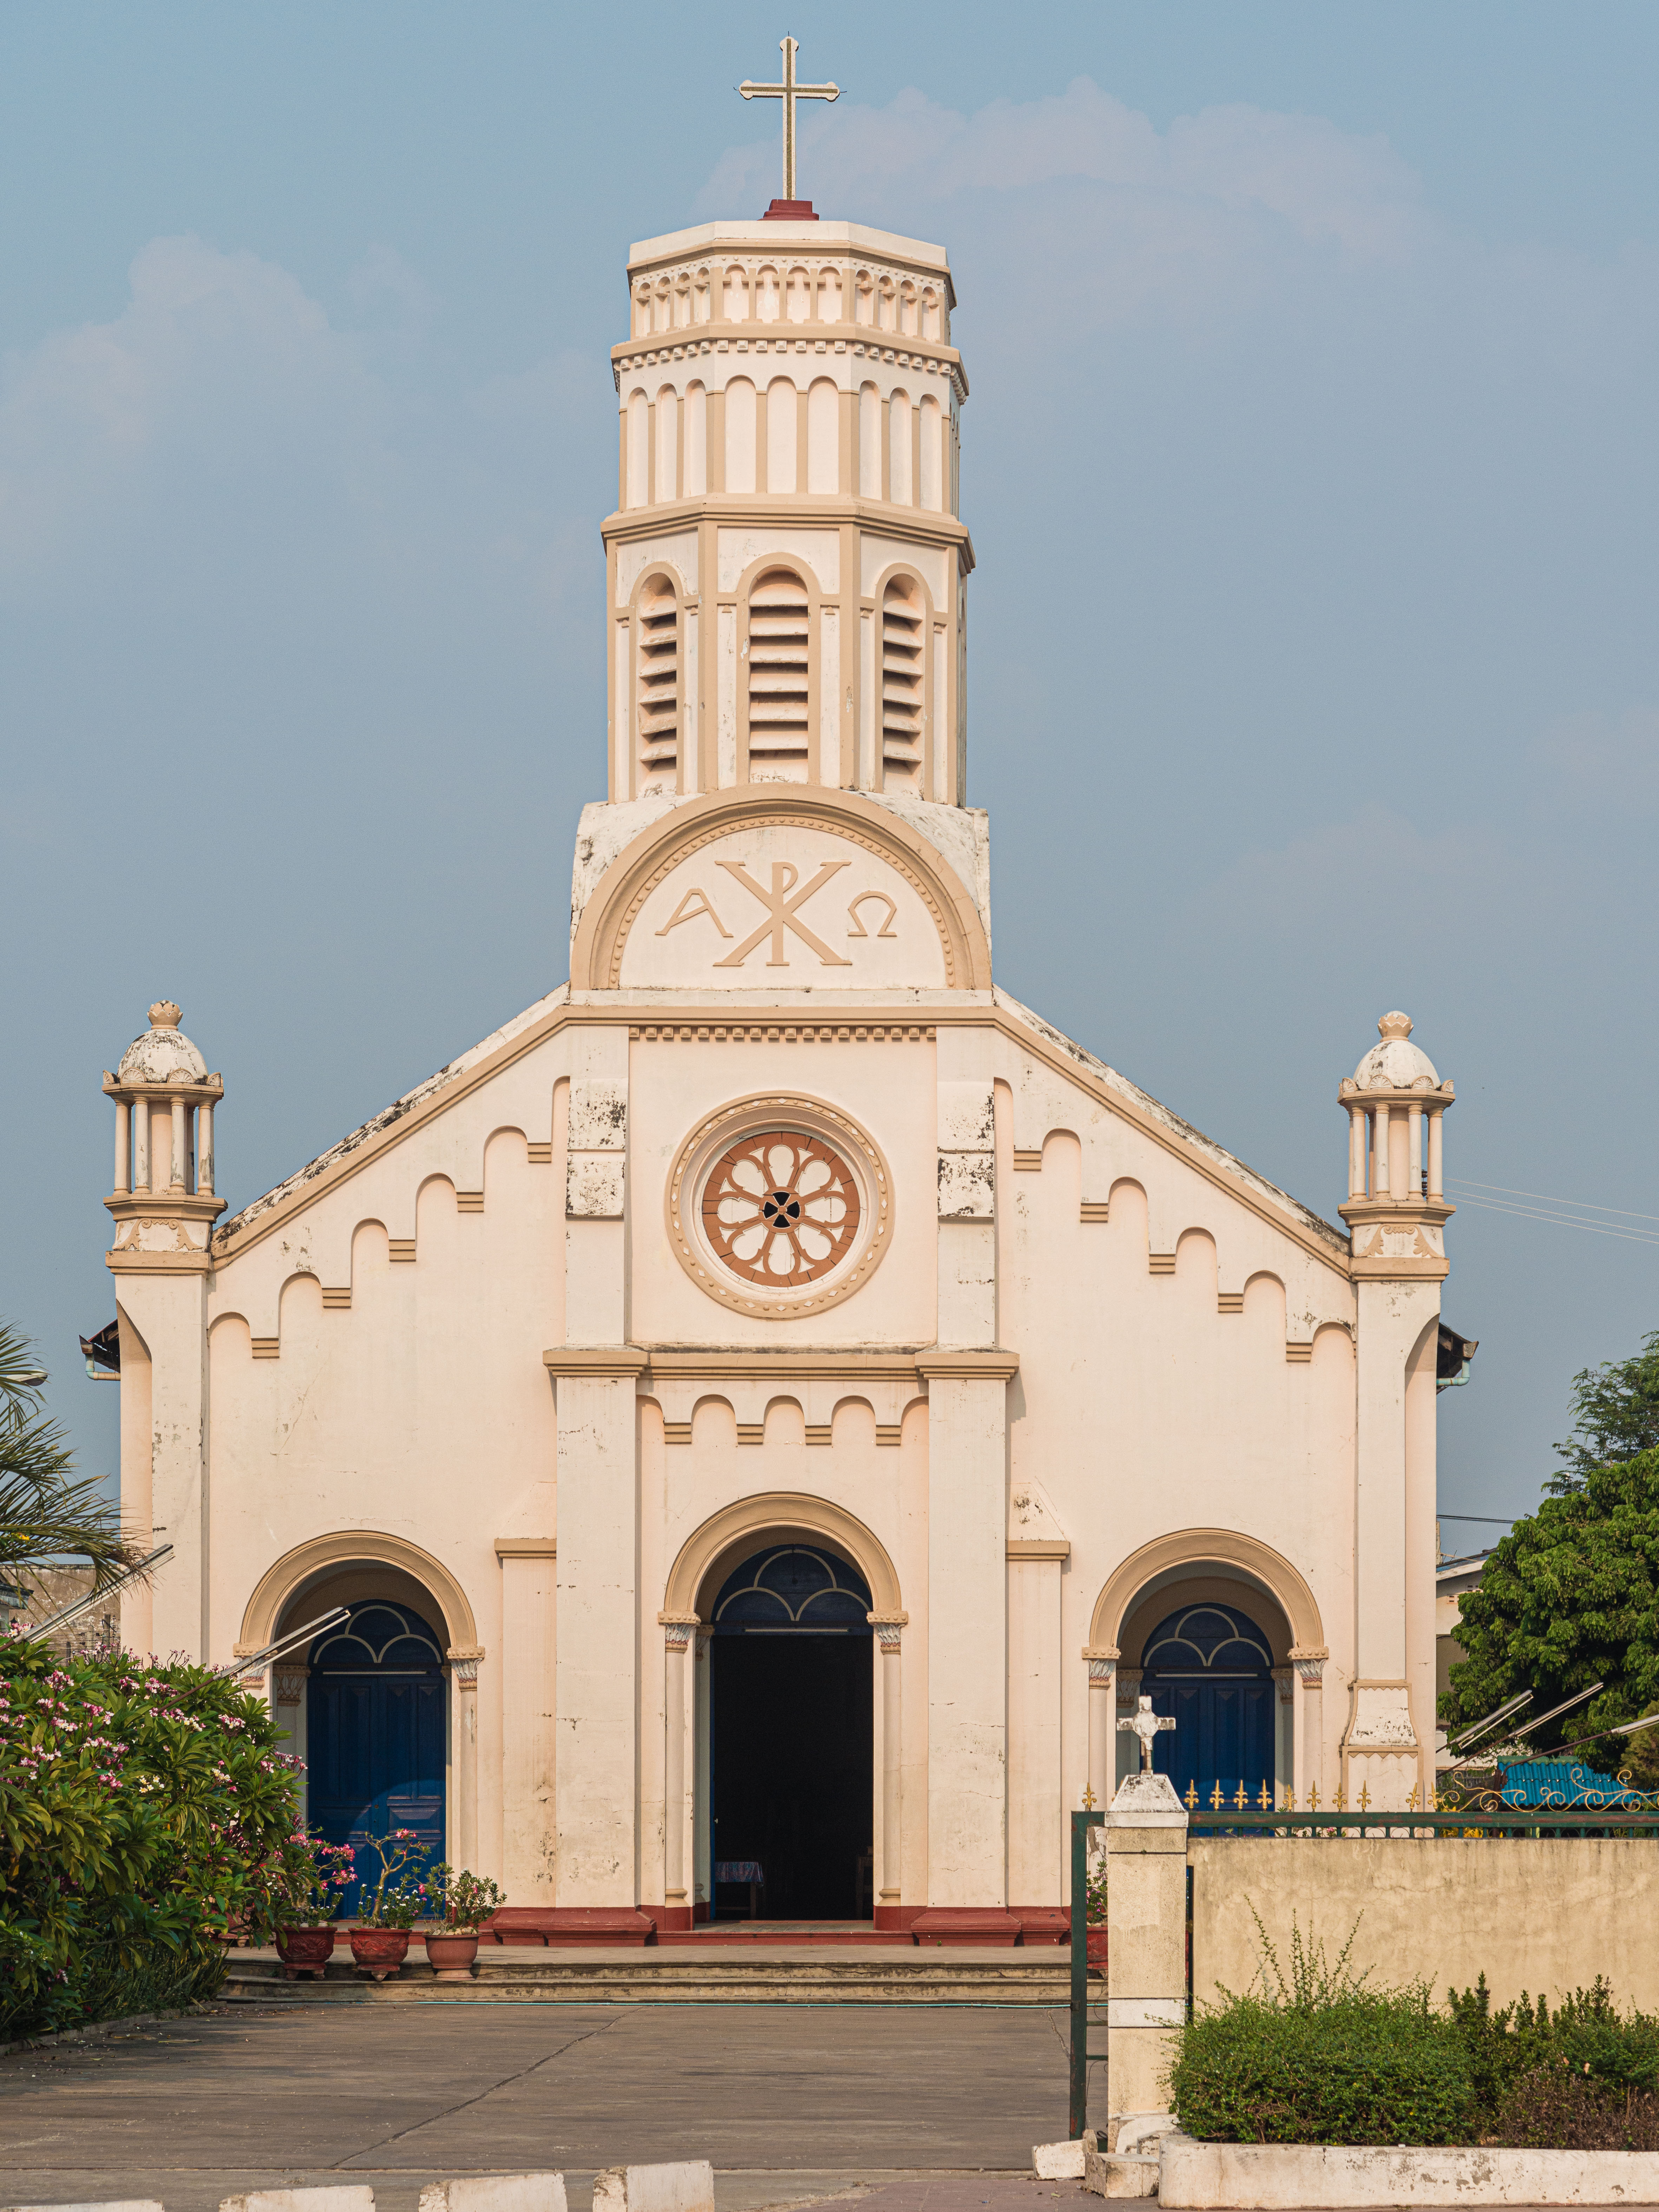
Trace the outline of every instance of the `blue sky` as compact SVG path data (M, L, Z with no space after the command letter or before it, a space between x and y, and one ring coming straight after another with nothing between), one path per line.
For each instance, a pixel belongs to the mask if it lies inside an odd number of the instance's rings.
M1644 4L959 6L949 21L860 4L651 16L522 5L9 4L0 14L0 889L14 998L3 1310L38 1337L88 1472L114 1462L114 1393L83 1379L72 1340L106 1320L107 1067L163 994L224 1079L220 1187L241 1203L563 977L571 836L580 803L602 791L602 578L597 526L615 482L609 345L624 331L627 243L714 214L755 214L776 189L776 108L745 108L730 88L772 73L785 29L845 94L803 125L800 185L823 212L942 240L951 250L972 396L964 417L963 501L980 562L970 592L970 796L993 810L997 965L1006 986L1321 1211L1341 1199L1346 1136L1334 1093L1396 1004L1457 1092L1447 1162L1467 1200L1528 1191L1607 1209L1603 1236L1466 1202L1451 1224L1448 1317L1483 1342L1471 1387L1442 1398L1442 1506L1495 1515L1530 1506L1566 1423L1571 1376L1656 1328L1652 842L1659 819L1659 634L1655 617L1659 315L1659 12Z

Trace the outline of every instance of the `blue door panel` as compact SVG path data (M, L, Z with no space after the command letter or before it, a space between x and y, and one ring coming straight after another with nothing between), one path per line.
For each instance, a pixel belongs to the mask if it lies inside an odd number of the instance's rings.
M313 1833L357 1850L359 1873L378 1879L378 1862L364 1843L410 1828L429 1862L444 1856L446 1823L446 1686L438 1642L431 1628L407 1608L376 1600L352 1607L350 1620L313 1650L307 1696L308 1821ZM343 1911L348 1917L362 1908L358 1885L344 1893Z
M1146 1639L1140 1692L1151 1698L1155 1713L1174 1718L1176 1726L1154 1740L1154 1769L1168 1775L1183 1800L1192 1792L1200 1804L1211 1805L1217 1786L1231 1802L1242 1785L1254 1804L1264 1785L1273 1790L1276 1780L1276 1686L1272 1679L1272 1655L1261 1631L1235 1608L1206 1602L1172 1614Z

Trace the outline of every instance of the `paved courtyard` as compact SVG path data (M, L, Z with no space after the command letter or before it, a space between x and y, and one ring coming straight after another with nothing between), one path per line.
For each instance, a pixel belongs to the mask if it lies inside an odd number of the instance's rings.
M173 2212L213 2212L222 2196L251 2187L370 2181L381 2212L411 2212L426 2181L471 2173L558 2166L569 2175L572 2212L586 2212L593 2170L622 2162L707 2157L716 2168L720 2212L742 2212L867 2190L868 2212L1036 2212L1039 2198L1080 2192L999 2177L1028 2172L1031 2145L1066 2133L1065 2014L1059 2009L757 2006L568 2007L530 2004L232 2010L0 2061L0 2205L149 2196Z

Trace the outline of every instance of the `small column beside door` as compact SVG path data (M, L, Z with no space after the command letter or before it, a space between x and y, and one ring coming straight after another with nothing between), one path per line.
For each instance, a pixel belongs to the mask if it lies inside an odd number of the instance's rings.
M476 1865L477 1848L477 1683L479 1665L485 1653L480 1646L450 1646L446 1652L454 1686L453 1766L456 1801L450 1814L453 1862L464 1869Z
M896 1908L902 1901L902 1689L901 1668L902 1631L908 1623L908 1613L883 1616L872 1612L867 1615L877 1638L882 1674L882 1778L880 1812L881 1846L876 1910L878 1923L883 1910Z
M1115 1734L1115 1673L1119 1647L1085 1647L1082 1652L1088 1671L1087 1753L1087 1806L1097 1808L1109 1804L1115 1789L1116 1738Z
M1324 1790L1323 1743L1322 1672L1328 1653L1327 1647L1309 1648L1293 1647L1289 1655L1303 1688L1301 1723L1296 1759L1298 1795L1305 1802L1312 1803L1310 1792Z
M695 1729L695 1716L688 1708L686 1656L700 1625L697 1614L662 1614L658 1618L665 1631L665 1899L670 1927L690 1927L692 1916L685 1865L688 1806L686 1784L688 1736Z

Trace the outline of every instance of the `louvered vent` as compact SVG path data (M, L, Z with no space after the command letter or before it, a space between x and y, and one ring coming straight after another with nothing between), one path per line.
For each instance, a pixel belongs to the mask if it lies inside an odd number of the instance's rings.
M921 778L925 611L916 586L903 579L893 579L884 594L882 611L882 745L884 787L920 789Z
M749 655L749 753L751 780L806 781L809 763L809 719L810 611L806 587L794 574L783 570L767 572L753 586L750 598Z
M678 608L673 590L659 580L647 586L640 600L637 662L641 791L673 789L678 781L679 699Z

